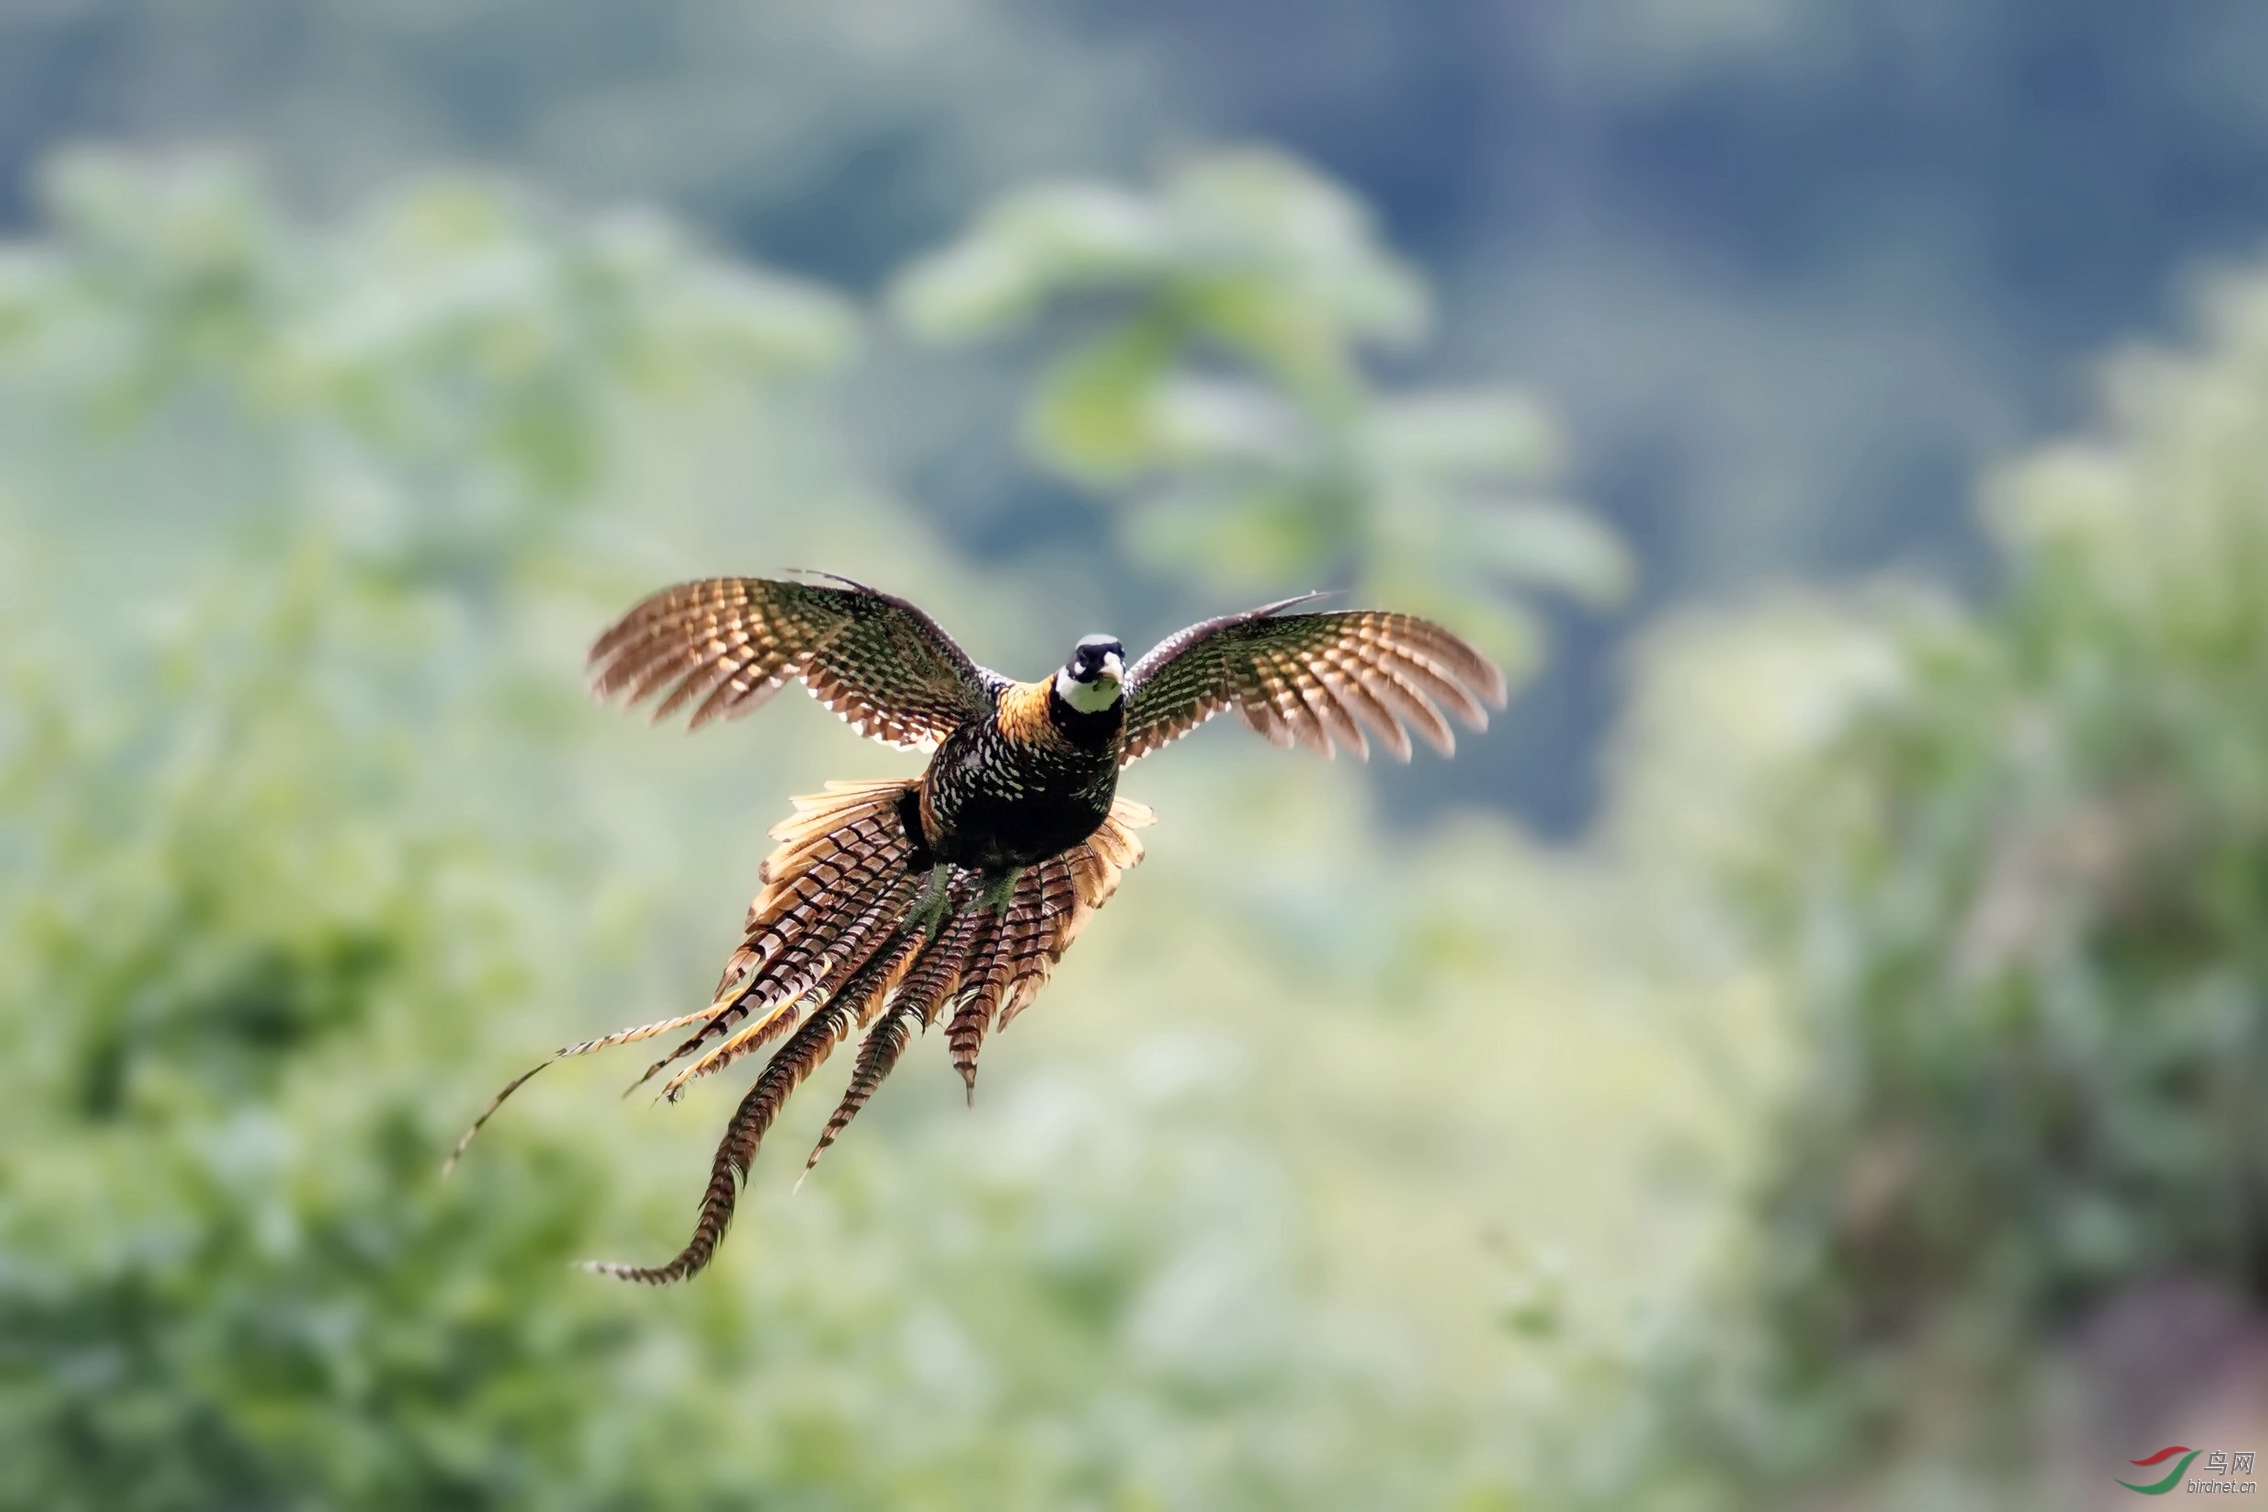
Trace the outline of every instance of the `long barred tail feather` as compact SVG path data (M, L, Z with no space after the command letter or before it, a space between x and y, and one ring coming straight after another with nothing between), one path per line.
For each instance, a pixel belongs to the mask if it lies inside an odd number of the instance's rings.
M947 899L951 919L940 928L889 1003L886 1016L868 1028L848 1088L806 1161L806 1175L872 1096L902 1054L916 1024L926 1030L944 1002L958 990L967 967L986 949L998 919L989 909L967 907L966 896Z
M925 943L921 934L901 928L845 983L843 989L814 1012L772 1057L736 1110L713 1159L711 1177L701 1202L693 1235L676 1257L660 1266L646 1267L606 1262L584 1262L587 1270L649 1285L671 1284L706 1267L733 1216L739 1191L764 1136L793 1091L815 1071L893 985Z
M703 1059L690 1075L706 1075L794 1027L795 1014L808 995L821 986L842 958L879 925L893 922L913 884L906 876L886 871L869 885L824 896L817 905L799 902L793 930L783 928L783 920L767 917L758 926L766 933L787 937L792 943L772 955L757 972L720 993L695 1032L651 1065L624 1091L627 1096L670 1065L722 1036L729 1039ZM666 1086L662 1095L674 1101L688 1078L681 1075ZM753 1012L758 1021L734 1034L735 1028Z
M1037 880L1027 946L1019 955L995 1025L1002 1031L1034 999L1092 910L1084 905L1067 856L1057 856L1033 868Z
M659 1095L675 1102L688 1082L714 1073L785 1032L798 1015L799 1005L818 1002L840 991L865 962L865 947L872 938L903 927L922 886L919 879L904 876L887 888L846 927L832 934L824 946L813 945L811 961L780 973L784 980L774 980L772 973L759 979L764 1008L755 1021L670 1078ZM751 988L742 1001L758 999L758 988Z
M1083 844L1029 868L1019 878L986 954L968 972L946 1031L948 1050L971 1103L981 1046L988 1031L1013 1019L1036 995L1076 935L1114 892L1121 872L1142 860L1142 846L1131 830L1155 823L1148 807L1119 798L1105 824Z
M784 843L763 863L763 889L750 908L743 941L724 971L711 1014L696 1032L650 1066L625 1091L633 1091L673 1063L732 1031L752 1012L765 1016L730 1058L756 1050L794 1026L793 1010L827 975L851 930L867 931L893 911L888 895L905 884L911 847L896 816L895 803L913 784L902 781L828 784L828 792L793 799L799 813L770 832Z
M684 1015L624 1029L561 1048L545 1061L539 1062L507 1083L465 1131L443 1164L441 1175L449 1175L474 1138L508 1098L535 1075L561 1059L590 1053L641 1040L682 1027L711 1016L720 1005L712 1003L709 1007Z
M1013 976L1019 954L1028 950L1039 883L1036 869L1027 869L1012 891L985 953L970 974L970 984L947 1025L946 1040L953 1067L962 1078L972 1105L977 1062L983 1039Z
M772 832L790 837L763 865L763 889L751 904L744 943L728 962L718 988L720 995L737 980L761 969L797 944L812 924L866 896L897 872L907 870L913 849L891 802L864 799L835 808L812 810ZM799 826L839 815L847 807L856 813L835 829L812 835L798 834ZM889 795L903 794L909 784L886 784Z
M481 1129L514 1092L553 1062L548 1059L537 1063L513 1078L496 1094L485 1108L464 1131L442 1164L440 1174L445 1178L451 1174L454 1168Z
M552 1061L638 1041L696 1024L701 1027L667 1056L650 1066L634 1088L737 1023L763 994L769 975L763 968L801 942L821 948L859 918L859 911L902 877L909 848L894 806L914 783L901 779L875 782L829 782L824 793L793 798L794 815L773 828L771 837L782 842L761 868L763 887L749 910L743 945L735 952L711 1004L691 1013L628 1028L565 1047L507 1084L467 1129L443 1164L443 1174L450 1172L478 1133L512 1094ZM808 964L808 955L798 954L794 965Z
M697 1055L661 1088L672 1101L691 1082L778 1042L723 1131L691 1239L677 1257L657 1267L589 1263L593 1271L654 1285L680 1281L707 1266L730 1223L741 1185L766 1134L791 1094L846 1040L864 1033L848 1088L806 1163L807 1174L894 1069L915 1032L945 1017L952 1060L971 1088L982 1039L1028 1005L1079 931L1143 853L1132 831L1153 821L1147 808L1121 799L1098 831L1079 845L1024 870L997 906L986 897L986 879L956 867L933 894L897 811L912 782L829 783L825 793L795 798L796 813L771 831L779 845L762 866L762 885L712 1002L691 1013L630 1028L563 1048L553 1061L688 1028L692 1031L640 1078L640 1085L678 1061ZM546 1060L506 1085L459 1142L451 1164L507 1097L553 1060Z

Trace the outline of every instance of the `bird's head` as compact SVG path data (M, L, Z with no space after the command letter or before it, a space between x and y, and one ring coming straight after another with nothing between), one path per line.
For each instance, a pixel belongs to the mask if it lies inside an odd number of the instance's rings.
M1104 635L1091 635L1079 640L1066 664L1055 677L1055 691L1068 705L1082 713L1100 713L1116 705L1123 695L1123 647L1116 638Z

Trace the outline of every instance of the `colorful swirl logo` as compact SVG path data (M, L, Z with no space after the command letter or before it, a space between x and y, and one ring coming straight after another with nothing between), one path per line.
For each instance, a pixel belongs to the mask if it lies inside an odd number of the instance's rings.
M2177 1445L2165 1447L2149 1457L2130 1461L2134 1465L2140 1467L2153 1467L2179 1454L2182 1458L2164 1478L2153 1483L2140 1485L2120 1480L2119 1484L2134 1492L2147 1495L2163 1495L2174 1489L2181 1481L2188 1467L2201 1451Z

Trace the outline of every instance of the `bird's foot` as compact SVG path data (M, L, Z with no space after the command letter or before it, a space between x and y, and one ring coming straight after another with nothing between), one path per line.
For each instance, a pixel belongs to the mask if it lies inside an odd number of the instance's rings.
M979 899L981 906L997 914L1004 914L1013 895L1015 887L1025 868L1017 867L1005 873L989 878L986 882Z
M949 891L951 867L941 863L930 868L926 887L909 916L909 924L920 929L927 935L934 935L944 920Z

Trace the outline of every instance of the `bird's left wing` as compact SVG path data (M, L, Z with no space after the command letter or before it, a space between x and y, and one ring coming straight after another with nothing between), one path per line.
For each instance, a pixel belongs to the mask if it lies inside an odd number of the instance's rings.
M793 677L862 734L901 748L936 742L965 720L985 714L991 680L927 614L905 600L838 579L844 586L750 578L720 578L683 583L660 591L637 604L599 637L590 653L593 690L602 699L620 695L632 706L667 688L653 715L658 721L692 704L691 726L750 713Z
M1445 755L1453 750L1453 735L1440 706L1476 730L1487 725L1483 702L1501 708L1507 693L1502 673L1472 645L1437 624L1409 615L1380 611L1280 614L1303 597L1191 626L1149 651L1127 674L1125 761L1130 762L1180 737L1231 706L1247 726L1285 747L1299 741L1328 756L1335 741L1366 757L1365 726L1405 761L1412 752L1405 721Z

